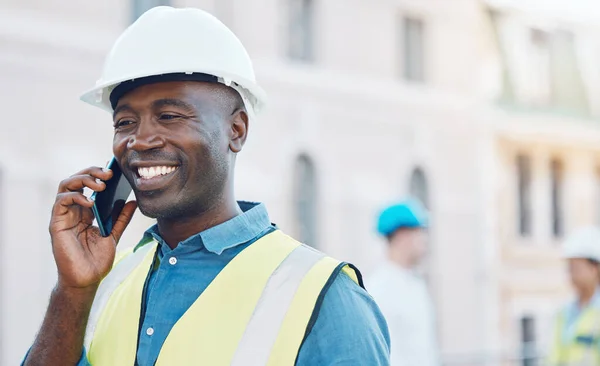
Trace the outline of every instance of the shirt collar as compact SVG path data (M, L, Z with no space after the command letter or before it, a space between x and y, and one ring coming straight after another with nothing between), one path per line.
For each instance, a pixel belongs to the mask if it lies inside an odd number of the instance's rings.
M577 314L584 309L580 308L578 300L575 299L569 303L566 309L567 315L568 316L573 316ZM593 296L588 304L585 308L600 308L600 287L598 287L595 292Z
M227 221L190 237L179 244L184 245L189 243L199 241L207 250L216 254L220 254L225 250L247 242L255 238L261 233L268 228L271 224L265 205L261 203L239 201L238 204L242 213ZM158 227L156 223L146 231L143 236L134 249L134 251L155 240L161 242L163 241L158 232Z

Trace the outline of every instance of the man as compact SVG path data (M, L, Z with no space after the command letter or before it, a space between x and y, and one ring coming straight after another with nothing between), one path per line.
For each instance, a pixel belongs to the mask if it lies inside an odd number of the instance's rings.
M388 323L391 339L391 366L433 366L438 365L435 330L434 309L425 282L413 271L425 254L427 218L426 210L416 201L406 201L388 207L380 214L378 222L378 232L387 239L387 259L372 275L367 282L367 287L381 309Z
M563 256L568 267L569 275L574 292L574 298L566 304L557 315L555 319L551 350L547 364L552 366L585 365L600 365L600 229L593 226L579 228L568 237L563 246Z
M102 75L95 88L81 99L112 112L114 125L113 153L133 189L137 202L126 203L109 237L102 237L93 225L92 204L82 193L84 187L102 192L113 173L97 167L87 168L61 182L51 217L50 230L58 277L42 327L23 364L28 365L313 365L388 365L389 338L385 321L370 296L362 289L359 271L298 243L272 226L264 205L234 201L233 176L236 154L242 150L254 112L264 102L265 94L256 83L251 61L237 37L214 17L198 9L177 9L157 6L144 14L119 37L108 56ZM146 231L138 245L115 260L115 247L138 205L143 214L157 219L157 224Z

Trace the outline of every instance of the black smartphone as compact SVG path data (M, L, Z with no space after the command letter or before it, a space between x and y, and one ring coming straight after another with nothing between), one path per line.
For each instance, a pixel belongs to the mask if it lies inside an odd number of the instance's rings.
M106 190L99 192L94 192L91 197L94 202L92 209L102 236L106 237L110 235L114 224L118 218L132 190L131 186L123 174L117 160L113 157L106 168L112 170L113 174L112 178L106 181Z

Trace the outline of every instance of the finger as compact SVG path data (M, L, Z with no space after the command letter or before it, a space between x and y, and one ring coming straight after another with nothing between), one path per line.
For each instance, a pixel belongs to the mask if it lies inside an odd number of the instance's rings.
M102 181L97 181L93 176L89 175L77 175L71 177L64 180L60 183L58 193L69 192L82 192L84 187L89 188L94 191L103 191L107 185Z
M103 168L94 166L95 167L89 167L78 172L72 175L72 177L80 175L90 175L96 178L98 178L105 181L111 178L112 176L112 170L111 170L107 168Z
M93 206L94 202L89 199L82 194L78 192L69 192L67 193L62 193L58 195L54 207L54 214L63 215L67 213L72 206L80 206L90 208Z
M103 181L107 181L112 178L113 174L112 170L107 168L93 167L89 167L74 174L70 177L62 181L59 185L59 191L60 191L65 182L72 178L79 176L83 176L88 175Z
M115 243L118 243L126 227L127 227L131 220L137 207L137 201L130 201L125 204L122 210L112 229L111 234L115 241Z

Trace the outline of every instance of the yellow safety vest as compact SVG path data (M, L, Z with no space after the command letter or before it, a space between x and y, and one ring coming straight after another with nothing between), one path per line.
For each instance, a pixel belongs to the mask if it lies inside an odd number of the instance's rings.
M240 252L216 277L172 328L160 351L156 365L210 365L279 366L294 365L300 347L316 318L324 293L340 271L344 271L357 283L361 284L360 274L345 263L332 259L276 230L266 235ZM153 242L144 246L116 263L99 287L89 318L84 342L89 362L94 366L134 365L137 349L138 329L144 283L154 259L157 243Z
M566 321L565 313L561 312L558 316L555 323L554 342L550 355L549 364L553 366L593 366L600 365L600 308L594 307L587 307L579 316L571 333L566 335Z

